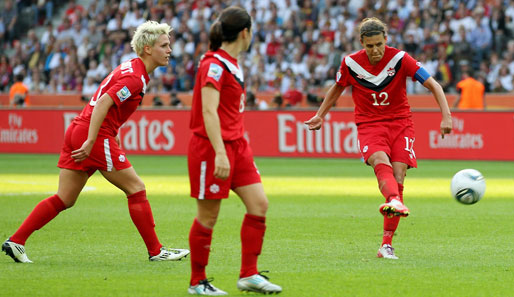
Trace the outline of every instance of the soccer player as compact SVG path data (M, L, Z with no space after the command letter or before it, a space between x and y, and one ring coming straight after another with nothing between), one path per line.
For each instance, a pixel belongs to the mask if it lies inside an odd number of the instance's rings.
M2 249L17 262L31 263L25 252L24 244L30 235L44 226L62 211L73 206L90 176L97 170L110 182L127 194L129 212L132 220L146 244L150 261L179 260L190 253L185 249L167 249L161 245L154 230L155 225L150 205L147 199L144 183L136 173L119 144L118 129L138 107L143 98L149 79L149 75L156 67L167 65L171 51L169 38L170 26L147 20L136 29L131 44L138 57L123 63L115 69L105 78L96 92L77 118L76 117L66 131L65 138L58 163L60 170L58 190L56 194L40 202L29 215L15 233L3 243Z
M216 22L211 26L209 36L211 49L204 56L199 66L194 87L190 126L193 132L188 149L188 161L191 196L197 199L197 215L190 230L189 241L191 252L191 265L192 271L188 293L195 295L227 295L227 293L213 286L207 278L205 270L208 261L213 230L218 216L222 199L227 198L231 189L239 196L247 210L241 227L242 261L237 288L242 291L250 291L267 294L281 292L282 288L268 281L257 269L257 258L261 252L265 230L265 217L268 206L268 200L264 192L259 173L254 162L252 152L244 136L243 116L246 95L242 70L238 63L238 55L249 48L252 39L251 18L243 8L233 6L224 9Z
M344 58L336 77L336 81L328 91L323 102L315 116L305 122L311 131L320 129L325 116L347 86L352 86L352 96L355 106L355 119L358 129L359 148L366 163L373 167L378 183L379 189L387 201L378 208L384 217L383 240L378 252L378 257L397 259L391 244L394 233L398 226L400 217L409 216L409 210L403 203L404 179L408 168L417 167L416 158L413 147L415 138L412 117L406 94L406 82L407 76L418 81L431 91L440 108L442 115L440 130L442 137L452 131L451 115L445 95L441 87L416 60L403 51L387 46L387 26L377 18L366 18L359 25L361 45L365 48Z

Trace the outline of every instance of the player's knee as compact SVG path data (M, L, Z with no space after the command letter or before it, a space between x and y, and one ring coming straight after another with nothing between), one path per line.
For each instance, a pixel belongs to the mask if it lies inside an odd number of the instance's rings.
M255 200L249 205L247 205L247 211L248 213L260 216L265 216L268 209L269 203L269 202L266 196L262 196Z
M66 209L68 209L74 206L76 201L77 200L73 200L73 199L71 200L63 200L63 203Z
M269 206L269 202L267 198L265 196L264 199L260 199L260 201L258 203L258 208L262 214L265 214L267 211Z
M204 226L211 229L214 228L215 225L217 221L217 215L211 214L204 214L202 215L197 217L197 220Z
M394 176L396 181L398 182L396 183L400 183L403 184L405 176L405 172L394 172Z

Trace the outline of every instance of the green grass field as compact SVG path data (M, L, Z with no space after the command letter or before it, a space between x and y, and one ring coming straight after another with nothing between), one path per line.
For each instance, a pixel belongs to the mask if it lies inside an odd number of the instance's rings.
M497 296L514 296L514 162L419 161L419 169L409 170L405 185L405 201L411 211L411 216L402 220L393 243L400 260L394 261L375 258L381 240L383 220L377 209L382 202L372 170L357 160L256 158L270 202L267 223L268 227L259 266L260 270L269 270L268 276L284 290L281 296ZM130 219L124 195L96 173L90 180L74 208L65 211L41 230L35 232L26 244L27 252L34 264L16 264L7 256L0 256L0 296L188 296L186 291L190 273L189 258L181 262L149 263L144 245ZM130 160L145 183L157 225L156 229L162 243L168 246L183 248L188 246L188 234L195 212L195 202L190 197L185 157L131 156ZM34 155L0 154L0 241L10 236L37 203L55 192L57 187L57 155ZM245 209L237 197L232 196L223 203L219 220L214 232L208 275L215 278L213 284L235 296L245 295L236 289L240 257L239 229ZM452 175L462 168L476 168L486 177L487 190L483 200L472 206L461 205L450 196L449 185Z

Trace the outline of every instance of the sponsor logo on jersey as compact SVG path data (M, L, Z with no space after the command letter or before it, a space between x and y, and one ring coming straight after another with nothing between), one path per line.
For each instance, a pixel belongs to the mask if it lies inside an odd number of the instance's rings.
M209 191L214 194L218 193L220 190L220 189L219 185L215 184L213 184L209 187Z
M217 81L220 79L223 71L223 68L217 64L213 63L211 63L207 74L208 77L212 77L213 78Z
M131 92L129 90L127 86L124 86L123 88L119 90L116 94L121 102L122 102L131 96Z
M387 69L387 75L390 76L394 76L396 71L395 70L392 66L391 68Z

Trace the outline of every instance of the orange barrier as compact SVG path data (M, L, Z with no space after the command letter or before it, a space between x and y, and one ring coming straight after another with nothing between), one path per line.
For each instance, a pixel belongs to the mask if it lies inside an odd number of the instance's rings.
M85 102L81 101L81 94L31 94L31 107L41 107L45 106L52 107L80 107L84 106ZM501 110L514 109L514 94L487 94L486 97L487 110ZM431 94L426 94L420 95L409 95L409 103L413 109L439 108L436 102ZM169 93L162 93L158 94L145 94L142 105L148 107L152 106L154 97L158 96L166 107L171 105L171 97ZM336 106L339 108L353 108L353 102L351 96L345 94L339 98ZM178 93L177 96L185 106L190 106L192 101L192 92L188 93ZM256 94L256 98L271 103L275 94L271 92L261 92ZM0 106L8 106L9 102L7 94L0 94ZM448 94L447 98L450 108L458 97L454 94ZM309 107L305 97L300 107Z

